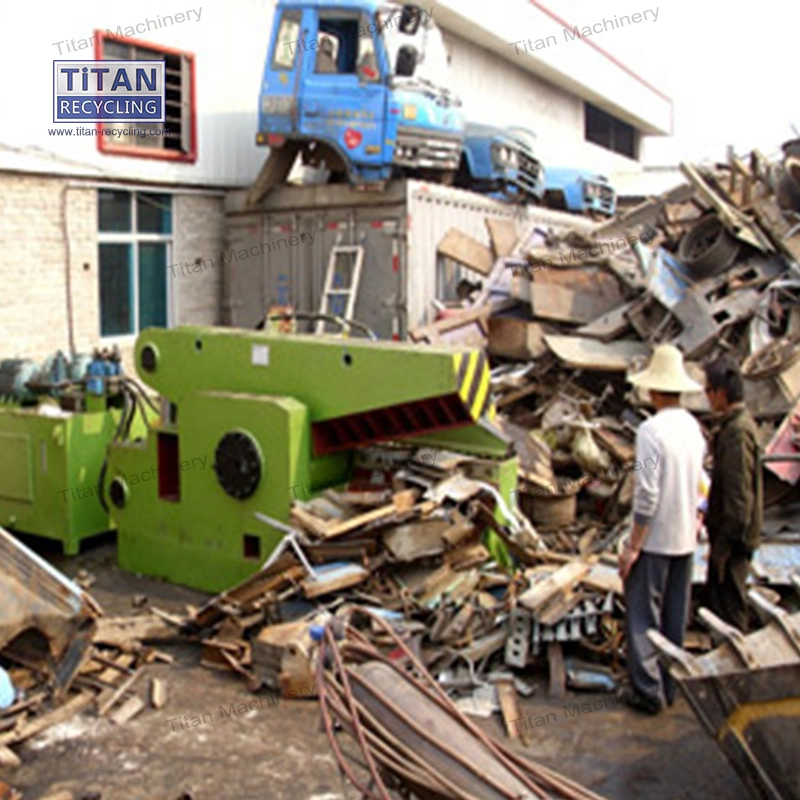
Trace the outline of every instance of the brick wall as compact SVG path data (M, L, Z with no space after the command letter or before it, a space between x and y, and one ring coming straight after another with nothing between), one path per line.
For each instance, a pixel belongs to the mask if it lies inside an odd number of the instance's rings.
M107 342L99 337L97 210L97 188L69 185L67 179L0 172L0 349L0 359L20 356L40 360L56 350L69 350L66 260L68 239L74 338L77 351L85 352ZM175 194L173 202L173 263L189 263L213 258L214 267L193 273L168 275L177 324L220 325L222 274L219 254L224 244L223 197L198 194ZM128 367L133 343L130 338L122 349Z

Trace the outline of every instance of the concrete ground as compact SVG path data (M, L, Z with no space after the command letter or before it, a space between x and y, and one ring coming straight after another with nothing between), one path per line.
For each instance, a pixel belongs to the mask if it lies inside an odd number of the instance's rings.
M0 779L12 784L29 800L59 789L71 790L76 799L129 800L354 800L356 792L342 784L313 700L291 701L228 716L230 705L250 702L253 698L236 676L199 667L199 649L188 645L161 648L176 656L174 665L157 664L148 668L151 675L165 678L170 696L163 711L147 710L122 727L86 714L45 732L17 750L24 764L14 771L0 769ZM601 795L618 800L731 800L748 796L745 789L713 743L701 729L684 700L655 719L616 705L573 716L574 705L603 699L602 695L571 693L565 701L549 701L542 684L532 698L521 701L524 716L544 717L546 724L525 731L530 740L520 751L580 782ZM72 578L83 567L97 578L91 590L108 614L132 614L132 596L144 593L153 605L178 613L206 598L204 594L123 572L116 567L114 545L106 542L71 560L47 551L50 560ZM480 724L495 735L504 738L499 715ZM201 719L194 727L175 719L188 716Z

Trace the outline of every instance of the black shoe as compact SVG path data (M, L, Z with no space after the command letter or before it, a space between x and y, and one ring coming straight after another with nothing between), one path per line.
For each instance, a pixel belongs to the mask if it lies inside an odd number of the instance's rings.
M625 704L634 709L652 716L658 715L663 709L663 705L659 700L651 698L639 692L632 688L628 687L620 691L618 696Z

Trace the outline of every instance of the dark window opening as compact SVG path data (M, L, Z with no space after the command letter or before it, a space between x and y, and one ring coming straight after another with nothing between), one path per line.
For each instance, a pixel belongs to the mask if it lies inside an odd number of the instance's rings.
M191 54L162 49L157 45L145 44L137 41L112 39L104 32L98 31L98 60L156 60L165 62L165 123L103 123L98 126L104 130L116 130L113 134L97 135L101 152L131 155L131 149L137 151L135 155L162 157L192 161L196 159L196 145L193 128L194 104L192 87L193 81L194 59Z
M249 559L261 559L261 541L259 537L248 534L243 535L243 557Z
M98 191L99 284L101 336L132 335L148 327L167 327L169 318L168 305L169 295L167 277L172 234L172 204L171 195L145 192L128 192L104 189Z
M160 499L172 502L180 502L179 449L178 437L173 434L165 434L159 433L157 441L158 471L158 495Z
M599 108L589 103L585 103L585 139L600 146L633 159L638 159L638 133L634 127Z
M317 43L312 43L316 50L315 73L320 74L358 75L362 80L373 81L378 80L380 76L373 38L368 29L369 22L366 16L355 17L347 15L322 13L320 17Z

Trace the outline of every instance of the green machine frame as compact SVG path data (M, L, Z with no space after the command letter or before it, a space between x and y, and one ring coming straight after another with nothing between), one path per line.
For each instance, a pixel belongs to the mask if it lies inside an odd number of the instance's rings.
M476 350L439 348L363 340L214 328L183 327L170 330L147 329L138 337L134 354L139 376L168 401L169 414L153 425L144 439L110 444L105 486L118 532L120 567L216 593L256 572L283 538L283 530L256 519L256 511L284 525L289 522L293 485L338 486L349 481L354 449L371 444L399 440L452 449L484 457L488 475L507 498L516 485L516 459L509 457L509 445L491 422L494 412L489 390L489 372L484 354Z
M57 404L45 403L30 407L0 406L0 523L12 530L61 541L66 555L78 554L81 540L110 530L112 526L108 510L103 507L100 498L101 469L122 412L118 409L106 407L106 397L88 398L86 411L62 411Z

